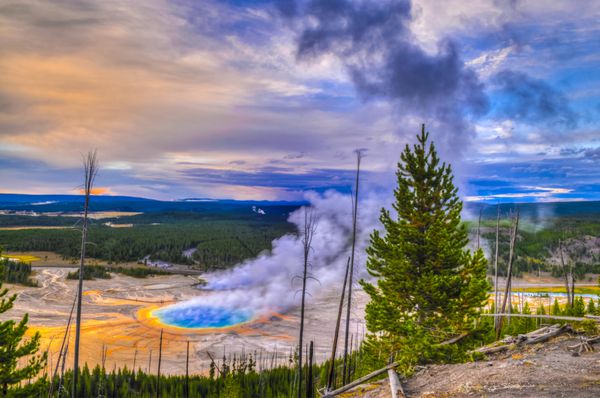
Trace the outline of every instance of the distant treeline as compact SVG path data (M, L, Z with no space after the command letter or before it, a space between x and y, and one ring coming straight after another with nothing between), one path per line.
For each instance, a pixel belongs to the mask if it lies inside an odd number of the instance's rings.
M0 258L0 276L3 282L15 284L21 284L27 286L39 286L36 280L31 279L32 272L31 265L27 263L11 261L6 258Z
M31 216L11 214L2 214L0 217L0 227L27 226L74 226L79 219L75 217L59 216Z
M255 355L232 356L218 360L218 364L212 363L207 376L193 375L189 376L189 398L202 397L237 397L259 398L292 397L296 395L297 383L297 357L289 355L289 366L273 366L269 357L260 358ZM186 383L185 376L161 376L159 384L155 374L150 374L140 369L133 371L127 368L109 371L104 371L99 365L91 370L86 366L81 370L80 383L81 396L90 397L100 396L115 397L157 397L157 383L159 385L161 397L185 397ZM314 397L318 396L317 389L325 386L330 361L320 364L314 364L310 373L308 365L303 366L303 396L310 396L305 392L308 387ZM354 350L348 361L352 378L357 378L365 373L367 369L360 369L360 353ZM61 386L64 391L71 391L72 372L67 369L61 381L58 375L54 380L54 397L58 397L57 389ZM48 392L48 379L41 379L35 387L27 387L31 396L37 396L35 390ZM341 371L342 361L336 359L336 365ZM262 359L262 372L258 364ZM336 386L342 385L340 378ZM312 374L310 381L307 377Z
M131 228L113 228L98 224L90 226L88 238L91 243L87 248L87 256L105 260L111 263L118 263L138 261L149 255L151 260L160 260L173 263L191 265L196 264L199 268L208 270L228 267L256 255L264 250L270 250L272 240L294 230L293 226L285 221L264 219L210 220L193 219L189 220L178 215L162 214L158 217L145 216L136 220L151 221L159 225L145 224L136 224ZM50 251L58 253L67 259L75 259L80 255L81 235L78 229L24 229L22 230L0 230L0 244L10 251ZM184 256L183 251L192 248L197 249L191 257ZM124 217L118 222L129 223L132 217Z
M520 276L524 272L530 272L545 271L550 272L555 276L563 276L563 270L556 258L550 262L550 256L558 254L559 240L562 240L565 253L565 262L570 258L573 263L575 276L580 280L588 273L600 273L600 254L596 253L584 243L586 237L600 237L600 219L591 219L563 217L541 226L523 223L519 230L513 271L515 275ZM502 223L500 228L499 245L499 274L505 277L509 251L509 235L506 223ZM486 239L489 244L488 260L489 271L493 273L495 246L495 221L486 221L484 225L485 231L482 236Z
M166 275L170 273L155 267L124 267L118 266L112 267L108 267L97 265L84 265L84 269L83 280L101 279L111 279L110 273L117 273L138 278L146 278L147 276L160 275ZM79 270L67 273L67 279L79 279Z

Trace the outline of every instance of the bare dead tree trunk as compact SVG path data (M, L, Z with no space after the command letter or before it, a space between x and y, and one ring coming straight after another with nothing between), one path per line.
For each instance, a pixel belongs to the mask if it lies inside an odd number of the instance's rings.
M161 372L162 352L163 333L163 329L161 329L159 344L159 356L158 360L157 379L157 389L156 394L157 398L161 398L160 383Z
M353 283L354 264L356 240L357 224L358 201L359 187L360 168L362 156L362 152L358 150L356 151L357 159L357 165L355 182L354 197L352 240L351 249L351 257L348 281L348 291L345 332L343 367L343 384L347 384L348 380L347 368L348 354L349 333L351 312L352 291Z
M480 247L480 237L482 212L483 210L481 207L479 214L477 231L476 242L476 249L479 249Z
M72 306L63 338L59 352L57 364L52 376L50 383L48 394L48 398L52 397L54 390L54 380L58 374L59 368L61 361L61 359L66 360L66 351L65 347L68 346L68 342L71 330L73 313L76 305L76 297L73 301ZM62 359L64 355L65 359Z
M497 208L497 220L496 231L495 250L494 265L495 275L494 280L495 302L494 300L495 314L499 313L498 307L499 301L498 276L498 266L499 244L499 229L500 211L500 207L498 203ZM496 332L498 328L498 317L494 317L494 325Z
M190 344L188 340L187 342L186 355L186 367L185 386L185 398L189 398L189 346Z
M563 243L561 239L559 239L559 249L562 269L564 274L566 290L567 294L568 302L568 307L573 309L574 303L574 282L573 269L570 258L568 264L565 264Z
M84 193L85 197L82 233L81 249L77 298L76 325L75 336L74 359L73 374L72 397L78 397L78 382L79 364L80 338L82 303L82 292L84 268L84 264L87 240L89 203L94 181L98 170L98 165L96 151L91 151L83 158L84 176Z
M134 373L135 374L136 363L138 351L137 347L134 352L134 354L133 365L132 370Z
M314 396L313 377L313 361L314 349L313 342L311 339L310 343L308 355L308 373L307 382L306 397L309 398L313 398Z
M570 285L568 276L568 272L567 272L564 260L564 256L562 244L562 240L560 238L558 242L559 244L559 252L561 263L561 265L565 281L565 286L567 295L568 305L570 309L571 307L571 302Z
M506 305L511 293L511 288L512 270L515 247L518 230L519 216L519 212L517 209L516 217L514 223L514 227L511 225L510 246L508 263L507 274L507 279L505 289L505 295L503 301L501 313L503 314L505 313ZM502 327L503 318L500 317L496 334L496 338L498 338ZM512 302L510 305L512 306Z
M302 359L304 323L305 317L305 303L307 280L309 277L308 271L309 263L309 257L313 238L316 230L317 220L314 210L304 207L304 224L302 234L303 251L304 259L302 281L301 314L298 351L298 384L297 397L302 398L302 370L303 364Z
M569 272L570 279L571 285L570 290L571 296L571 300L572 306L574 306L575 300L575 278L573 272L573 268L572 263L570 263Z
M331 359L331 363L328 375L327 390L333 390L335 387L335 362L338 340L339 332L341 321L343 307L346 288L349 272L350 262L350 258L348 258L344 279L342 292L340 300L336 325L333 343Z
M67 340L67 344L65 348L65 353L64 353L60 376L58 388L58 394L60 397L64 389L63 383L64 381L64 377L66 362L67 357L69 349L69 343Z

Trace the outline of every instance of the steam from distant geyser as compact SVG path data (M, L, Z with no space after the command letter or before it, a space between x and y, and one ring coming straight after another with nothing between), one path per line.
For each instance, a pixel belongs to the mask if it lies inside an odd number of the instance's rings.
M254 317L273 311L285 311L299 304L300 295L295 293L301 284L292 282L293 277L301 275L303 267L303 248L301 236L289 234L273 241L273 247L270 253L266 252L253 259L249 260L230 270L207 275L208 284L205 289L211 291L204 295L166 308L169 320L159 314L163 321L181 326L193 327L205 322L207 308L216 307ZM318 222L310 254L311 274L320 282L310 281L308 290L314 298L322 292L341 285L350 248L352 201L351 197L330 190L323 195L311 193L306 196L318 218ZM356 265L357 275L364 273L365 251L369 235L378 225L378 216L382 201L378 196L369 195L360 202ZM304 223L303 207L290 215L289 220L300 229Z

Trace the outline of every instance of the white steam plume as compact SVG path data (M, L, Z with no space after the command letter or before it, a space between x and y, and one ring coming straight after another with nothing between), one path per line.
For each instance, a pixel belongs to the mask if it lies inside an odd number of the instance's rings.
M175 305L180 310L193 316L193 307L198 306L217 306L248 310L258 314L268 311L285 311L299 304L300 295L295 293L299 285L292 286L293 277L302 273L303 261L303 247L301 237L289 234L273 241L273 250L269 253L264 253L255 258L244 262L230 270L207 275L209 293ZM342 281L347 260L350 253L350 242L352 223L352 198L334 191L329 191L322 195L311 193L307 194L307 199L318 217L318 223L313 241L310 257L311 273L319 282L310 281L308 290L314 299L321 292L339 286ZM355 262L355 271L358 277L365 276L365 249L368 243L370 233L380 225L378 219L380 209L385 202L382 198L374 194L366 194L359 204L357 244ZM303 209L298 209L290 215L289 220L299 228L303 226Z

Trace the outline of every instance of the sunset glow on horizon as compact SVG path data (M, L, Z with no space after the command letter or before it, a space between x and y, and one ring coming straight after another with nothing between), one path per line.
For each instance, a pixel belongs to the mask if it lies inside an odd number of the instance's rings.
M79 192L81 154L97 148L100 161L99 187L93 194L127 195L169 200L193 197L282 200L301 200L309 190L320 192L330 189L347 192L352 182L354 149L366 148L364 183L376 191L388 189L402 146L412 142L422 123L426 123L445 160L455 165L461 196L467 200L498 201L600 200L600 177L587 171L597 168L600 157L600 27L600 4L586 1L447 2L442 11L433 0L367 2L362 9L351 1L337 2L328 15L310 1L279 2L264 0L197 1L52 2L6 1L0 8L0 191L6 193L59 194ZM359 26L350 16L362 13L377 16L360 36L352 31Z

